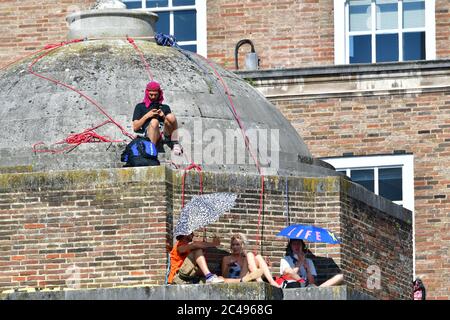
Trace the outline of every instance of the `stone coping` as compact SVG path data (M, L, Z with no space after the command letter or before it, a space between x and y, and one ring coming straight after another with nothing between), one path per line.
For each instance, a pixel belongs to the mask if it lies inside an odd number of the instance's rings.
M169 183L181 186L184 171L172 169L165 166L157 166L155 167L118 168L91 170L73 170L42 172L10 173L0 174L0 193L51 190L89 189L95 187L108 186L114 184L141 183L146 181L151 182ZM328 193L343 193L402 221L412 224L412 212L384 198L379 196L352 182L347 178L343 176L317 177L297 176L265 176L265 189L284 193L287 181L289 191L309 192L313 194ZM261 184L260 175L248 173L231 173L203 171L202 175L203 183L207 190L231 190L236 187L259 190ZM186 184L198 185L198 172L191 171L186 174Z
M147 11L143 10L136 11L134 10L115 8L111 8L107 9L103 9L87 10L75 12L68 15L67 14L66 21L70 23L78 19L90 17L116 16L130 17L134 17L144 19L155 19L155 23L158 19L158 15L150 10Z
M384 73L390 72L394 73L405 72L411 73L425 71L431 71L441 69L445 69L450 70L450 59L443 59L439 60L422 61L404 62L400 62L368 64L334 65L299 68L279 69L271 69L252 71L234 71L234 73L242 78L249 79L260 79L298 77L316 75L334 75L357 74L359 75L365 73Z
M372 300L374 298L366 294L360 293L350 289L345 285L325 288L318 287L291 289L282 289L276 288L266 283L250 282L252 283L212 284L178 285L147 286L107 288L84 290L69 289L63 290L49 290L35 291L32 289L13 292L8 292L0 294L0 300L195 300L199 301L208 300L250 300L254 301L269 300Z

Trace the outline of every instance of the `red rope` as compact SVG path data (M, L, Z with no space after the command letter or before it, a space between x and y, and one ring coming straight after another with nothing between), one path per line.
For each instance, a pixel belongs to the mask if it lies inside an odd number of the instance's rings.
M186 160L191 164L184 168L182 179L182 189L181 193L182 201L182 209L185 204L185 179L188 171L195 169L199 175L200 179L200 194L204 193L203 192L203 185L202 168L200 165L196 164L191 160L188 159L186 154L184 153ZM140 56L142 63L144 64L150 79L153 81L153 75L149 65L145 58L144 54L140 49L135 43L134 39L127 37L128 42L133 46ZM180 168L171 160L171 165L174 165L176 169ZM206 228L204 228L204 239L206 232Z
M109 119L101 124L95 127L87 129L80 133L70 135L63 140L54 144L61 144L66 143L64 144L75 145L73 146L69 146L62 149L37 149L36 146L45 144L43 142L39 142L33 145L33 152L43 152L56 154L57 153L62 153L66 151L70 151L78 146L83 143L94 143L107 142L111 143L118 142L122 142L122 140L112 140L107 137L102 136L96 133L94 130L110 122Z
M56 144L66 143L76 145L57 150L37 149L36 146L45 143L40 142L33 145L33 152L42 152L59 153L74 149L74 148L83 143L102 142L122 142L122 140L111 140L92 131L108 123L111 123L117 126L123 134L133 140L134 136L129 133L105 111L102 106L94 100L77 89L56 79L44 76L32 70L34 65L46 56L55 50L65 45L83 41L83 39L75 39L68 41L62 42L58 44L48 44L41 51L47 51L40 55L35 59L32 62L28 67L28 71L32 74L38 77L53 83L64 87L77 93L92 104L105 116L110 119L95 127L88 129L80 133L71 135Z
M254 161L259 174L261 174L261 169L260 164L257 158L253 153L250 147L250 142L248 136L246 135L244 126L235 107L234 103L231 97L230 91L227 85L214 66L209 60L199 55L199 56L207 62L211 67L223 86L234 115L235 119L237 122L239 126L244 139L245 144L248 150Z
M149 75L150 79L153 81L154 78L152 73L151 70L150 66L146 60L144 55L142 51L140 49L135 43L134 39L129 37L127 37L128 42L133 46L140 56L142 62L144 63L146 70Z
M261 220L263 208L264 182L264 176L261 171L260 163L253 153L250 147L250 142L247 135L246 135L244 126L235 107L234 103L231 97L230 91L224 80L220 75L214 66L209 60L205 58L200 55L197 55L208 63L223 86L229 102L233 112L233 114L240 128L241 132L243 136L246 147L254 161L259 174L261 178L261 185L258 214L257 237L256 241L261 247L260 230Z
M185 179L187 172L193 169L195 169L199 175L200 179L200 194L204 193L203 192L203 185L202 170L201 166L198 165L194 163L192 163L184 169L184 172L182 178L182 208L184 207L185 201Z
M184 154L185 158L191 164L184 168L182 179L182 189L181 193L182 201L182 209L185 204L185 179L188 171L195 169L199 175L200 179L200 194L204 193L203 192L203 186L202 167L199 165L194 163L192 160L190 162L187 158L186 154ZM142 63L144 64L150 79L153 80L153 75L150 67L143 53L140 49L136 44L133 38L127 37L128 42L133 46L140 56ZM175 163L171 161L171 164L175 166L178 170L178 166Z

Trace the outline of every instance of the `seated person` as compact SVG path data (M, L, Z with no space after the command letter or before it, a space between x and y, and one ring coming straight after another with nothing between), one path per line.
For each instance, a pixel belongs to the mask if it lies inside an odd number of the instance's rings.
M276 287L280 287L275 281L265 260L261 255L257 254L256 256L250 252L245 252L244 248L246 241L244 234L236 234L231 237L231 255L223 257L222 262L222 276L226 278L237 279L244 281L249 277L259 282L263 281L261 277L263 275L270 284Z
M303 240L299 239L290 239L286 249L286 256L280 260L280 275L288 279L292 279L294 281L301 281L305 283L305 286L315 286L315 278L317 274L313 261L306 257L307 249ZM338 274L320 285L320 287L326 287L335 285L339 285L343 283L343 278L342 274Z
M421 279L420 278L416 278L413 282L413 288L414 300L426 300L426 290L424 285Z
M177 121L175 116L168 105L162 103L164 99L162 90L158 82L152 81L147 84L143 101L135 106L132 123L133 130L139 133L143 133L152 143L156 145L160 142L166 143L174 152L177 155L181 155L183 151L178 141L177 131L178 127ZM164 137L163 142L161 137L160 127L163 127L163 133Z
M180 235L176 237L177 241L170 253L170 270L168 278L168 283L173 284L186 284L199 282L204 277L206 283L220 283L225 282L229 283L236 282L246 282L254 280L262 275L259 271L247 274L246 276L241 279L233 279L220 277L212 273L211 273L205 258L203 250L210 248L216 247L220 245L220 239L216 237L211 244L205 241L193 241L194 233L189 234L191 235Z
M207 283L218 283L225 282L223 278L211 273L207 264L203 251L204 249L216 247L220 245L220 241L218 238L214 238L213 242L209 243L205 241L193 241L194 233L189 234L191 235L179 235L176 237L177 241L170 253L170 270L168 278L168 284L181 284L194 283L199 281L201 277L205 278Z

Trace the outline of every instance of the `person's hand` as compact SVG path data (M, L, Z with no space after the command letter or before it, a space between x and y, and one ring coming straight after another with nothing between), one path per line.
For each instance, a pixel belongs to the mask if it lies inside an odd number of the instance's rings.
M303 254L299 254L301 255L298 255L298 259L296 265L297 266L299 267L303 265L304 266L306 262L305 256Z
M309 273L309 266L306 260L306 258L304 262L303 261L303 266L306 272Z
M164 112L160 109L159 108L158 113L159 117L163 119L165 119L165 117Z
M271 267L272 265L272 264L269 258L267 257L264 258L264 259L268 267Z
M147 112L145 116L147 120L148 119L155 117L159 115L159 111L155 109L151 109L151 110Z

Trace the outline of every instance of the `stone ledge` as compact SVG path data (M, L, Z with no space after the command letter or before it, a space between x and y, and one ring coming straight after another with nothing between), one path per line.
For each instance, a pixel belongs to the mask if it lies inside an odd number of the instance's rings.
M375 300L375 298L364 293L358 292L353 290L349 288L345 285L341 286L329 287L313 287L293 289L283 289L283 300Z
M139 287L117 288L82 290L61 290L30 292L20 292L4 293L0 295L0 300L365 300L374 299L373 297L351 290L345 286L341 286L325 288L315 287L309 288L287 289L278 289L266 283L261 283L254 282L250 283L219 284L209 285L178 285L174 286L170 285Z
M20 173L0 173L0 192L5 192L29 190L38 190L45 189L52 190L56 189L65 190L75 187L90 187L102 185L107 185L117 183L122 183L146 181L158 182L165 181L165 168L162 166L154 167L128 168L97 169L95 170L71 170L42 172Z
M346 194L352 198L362 202L383 212L390 216L412 225L412 212L409 210L387 199L373 193L369 191L362 186L354 182L342 178L341 183L341 188L346 191Z
M359 75L364 74L377 74L381 72L392 73L408 72L406 73L440 70L450 70L450 59L442 59L440 60L419 61L407 62L377 63L342 65L337 65L319 66L299 68L277 69L269 69L253 71L243 71L245 70L234 71L235 74L244 79L272 79L279 78L300 77L316 75L322 76L329 75L342 75L355 74Z
M254 87L260 91L264 96L272 101L279 100L292 100L301 99L354 97L401 94L399 95L429 92L447 92L449 87L450 69L450 60L439 60L435 61L425 61L390 63L330 66L277 70L240 71L235 73L242 78L250 79Z
M168 182L175 185L182 185L183 170L175 170L165 166L157 166L155 167L119 168L88 170L73 170L25 173L0 173L0 192L39 190L66 190L76 187L84 187L93 188L107 185L149 181L154 182ZM412 212L381 197L350 181L344 176L313 177L299 176L282 177L278 176L265 176L265 184L268 189L284 192L287 179L290 192L330 193L343 191L348 195L391 216L411 224L412 220ZM261 183L259 174L241 173L229 173L202 171L203 184L220 189L224 186L231 185L244 188L260 188ZM186 177L186 183L197 185L198 176L197 172L189 171Z

